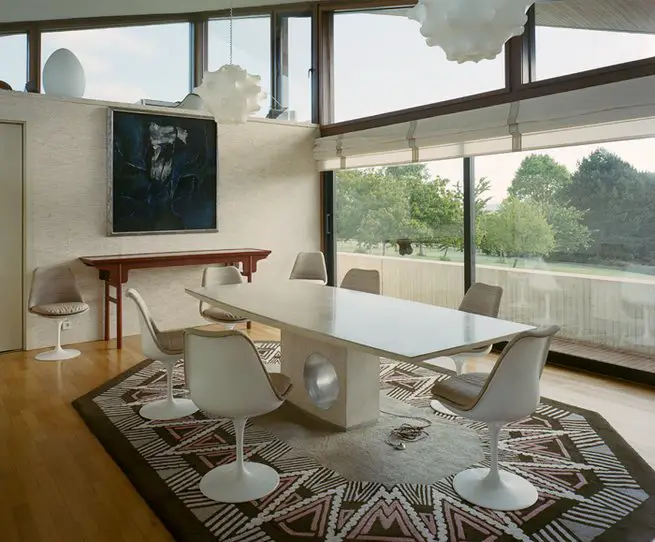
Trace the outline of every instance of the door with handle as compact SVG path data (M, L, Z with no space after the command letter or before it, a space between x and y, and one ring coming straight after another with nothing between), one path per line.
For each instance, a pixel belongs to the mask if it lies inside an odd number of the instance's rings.
M23 349L23 195L23 154L23 124L0 123L0 352L14 350Z

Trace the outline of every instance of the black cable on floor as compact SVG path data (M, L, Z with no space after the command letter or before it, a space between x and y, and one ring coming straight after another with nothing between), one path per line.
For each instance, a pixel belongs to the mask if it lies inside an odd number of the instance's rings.
M405 442L415 442L427 438L429 435L426 429L432 425L432 421L421 416L404 415L379 409L382 413L401 418L424 421L424 425L417 425L405 423L391 430L389 435L386 440L386 443L398 450L405 450Z

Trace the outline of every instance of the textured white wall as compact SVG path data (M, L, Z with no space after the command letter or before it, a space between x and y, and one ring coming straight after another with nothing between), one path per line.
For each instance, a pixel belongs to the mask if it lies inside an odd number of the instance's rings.
M76 258L87 255L249 247L271 249L272 255L261 263L253 280L273 283L277 280L286 279L298 250L318 250L320 241L319 204L319 181L312 155L316 127L265 120L254 120L244 125L219 127L219 233L106 237L107 144L107 104L91 101L70 102L42 96L0 91L0 119L26 122L26 287L35 266L72 265L91 311L73 320L73 328L63 335L67 343L101 339L102 286L95 271L82 265ZM193 299L184 293L184 287L199 285L202 269L195 266L131 271L128 285L139 289L163 328L191 326L203 323ZM26 336L28 349L51 345L54 338L52 323L28 314ZM124 336L138 333L136 313L132 303L127 299L124 308Z

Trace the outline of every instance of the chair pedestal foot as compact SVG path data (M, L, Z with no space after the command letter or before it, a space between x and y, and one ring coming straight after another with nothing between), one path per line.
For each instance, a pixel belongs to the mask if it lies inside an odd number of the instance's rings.
M271 467L259 463L243 462L244 472L240 472L236 462L216 467L207 473L200 481L200 491L205 497L218 502L234 503L247 502L259 499L269 494L276 489L280 481L278 473Z
M153 401L142 406L139 412L140 416L152 420L168 420L182 418L192 414L198 411L198 407L189 399L180 399L176 398L172 400L164 399Z
M77 357L81 355L81 351L74 349L64 349L60 347L51 350L40 353L35 356L35 359L39 361L58 361L70 359Z
M57 341L55 347L51 350L40 353L35 356L35 359L39 361L58 361L70 359L80 356L81 352L75 349L66 349L62 348L61 339L61 334L63 325L67 318L57 318L55 322L57 326Z
M436 412L441 412L450 415L455 415L455 414L443 405L440 401L436 400L431 400L430 405L430 407Z
M535 504L538 498L538 493L536 489L530 482L515 474L504 471L499 471L499 480L494 481L488 477L490 469L486 468L477 468L464 471L456 475L453 481L453 486L458 495L468 502L488 509L504 511L513 511L525 509Z

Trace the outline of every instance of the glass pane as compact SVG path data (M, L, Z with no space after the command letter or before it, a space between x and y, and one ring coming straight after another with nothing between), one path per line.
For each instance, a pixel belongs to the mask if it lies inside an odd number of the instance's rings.
M233 64L239 65L251 74L260 76L263 88L270 98L271 89L271 65L270 16L238 18L233 20ZM230 62L229 19L209 21L209 54L208 63L211 72ZM269 111L269 99L262 101L260 110L253 116L260 117L265 117Z
M478 63L459 64L447 60L442 48L427 46L425 39L420 33L420 24L402 15L402 11L394 10L374 13L336 13L334 19L334 84L335 118L336 122L452 99L502 88L505 84L504 63L504 52L492 61L484 60Z
M337 242L337 280L339 284L348 270L353 268L376 269L381 275L382 295L456 308L463 294L463 219L461 186L463 161L458 159L425 164L340 171L336 173L335 228Z
M0 80L9 84L13 90L20 91L24 91L27 78L27 39L25 34L0 36Z
M489 185L491 198L477 218L477 281L501 285L504 289L501 317L530 324L556 324L563 327L553 349L578 348L577 353L592 358L597 357L600 347L651 355L655 353L655 192L655 139L553 149L542 152L528 152L475 158L475 168L480 182L484 179Z
M618 8L608 7L608 12L594 8L597 0L586 0L569 6L564 2L541 3L536 5L536 66L537 78L541 80L655 56L655 28L652 23L653 19L640 15L637 3L626 2L620 13L613 15L611 11Z
M283 85L288 91L288 101L280 100L288 105L290 113L286 118L301 122L310 122L312 110L311 90L312 82L310 70L312 66L312 59L311 55L312 49L311 36L312 26L310 17L289 17L288 22L288 46L287 50L288 72L287 76L283 78Z
M53 52L60 48L67 48L77 56L84 68L86 79L85 98L135 103L142 99L176 102L181 100L190 92L190 50L189 23L81 30L45 33L42 37L42 67Z

